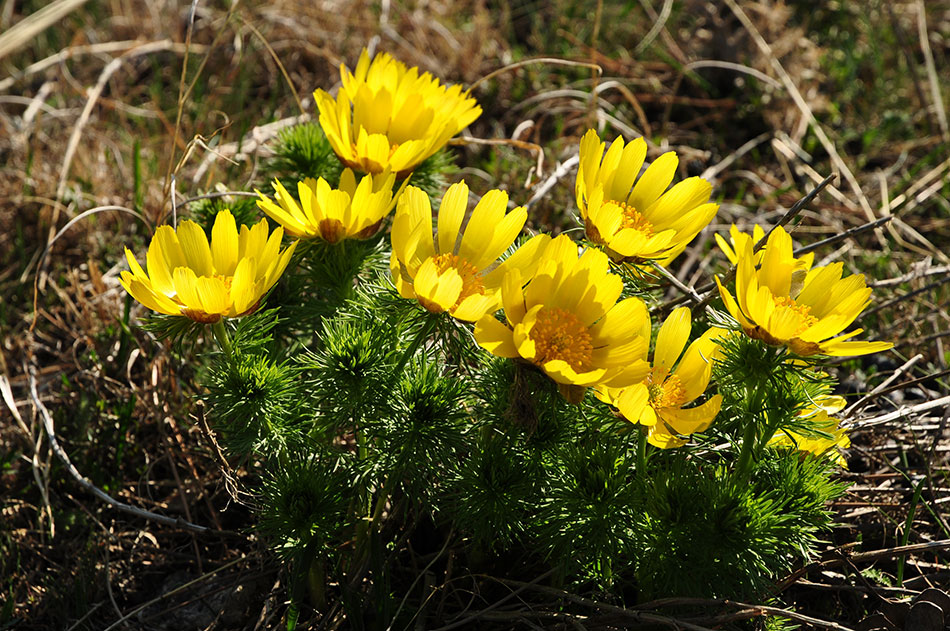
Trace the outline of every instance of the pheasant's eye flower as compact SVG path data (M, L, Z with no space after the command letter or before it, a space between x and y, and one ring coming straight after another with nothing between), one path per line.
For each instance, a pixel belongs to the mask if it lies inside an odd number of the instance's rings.
M861 274L842 278L843 264L839 262L806 270L802 268L801 259L794 259L792 239L782 227L778 227L770 235L761 255L761 267L756 269L757 255L753 254L751 240L743 240L743 247L737 251L736 298L715 278L725 307L749 336L772 345L784 345L800 356L820 354L836 356L862 355L889 349L894 345L886 342L858 342L846 340L861 333L863 329L841 334L869 304L871 291Z
M492 190L485 194L475 207L463 233L461 228L467 209L469 189L463 181L449 187L442 199L438 215L437 236L433 239L433 218L429 197L420 189L410 186L400 197L392 231L391 273L396 286L403 297L418 300L423 307L433 313L447 312L456 319L474 322L486 314L497 310L500 304L502 279L509 270L516 269L529 277L537 267L537 251L551 239L545 235L535 236L498 266L496 261L512 244L524 226L528 214L523 206L506 213L508 197L504 191Z
M735 266L738 261L737 253L744 251L746 247L752 247L764 238L765 234L764 229L758 225L754 225L752 235L742 232L733 224L730 228L730 244L717 232L714 237L718 245L729 261ZM814 253L808 253L796 260L796 270L802 270L806 271L812 267L814 260ZM759 249L755 254L754 261L756 265L760 265L765 250Z
M330 244L334 244L345 239L365 239L376 233L383 219L394 208L393 193L395 175L387 171L377 175L365 175L357 185L353 170L345 169L342 174L338 189L332 189L324 178L315 179L309 178L297 184L299 204L276 178L273 183L279 205L255 189L260 198L257 203L258 207L280 224L292 236L304 238L319 238Z
M703 431L709 427L721 408L722 396L717 394L698 406L685 408L705 392L711 377L712 363L719 352L718 339L727 331L716 328L709 329L699 338L686 347L691 327L690 311L686 306L673 311L659 330L651 371L642 382L623 389L601 389L597 396L616 407L627 420L645 426L649 443L659 448L679 447L688 441L681 437Z
M770 439L768 444L777 447L794 448L805 454L809 453L819 457L827 454L832 457L839 466L846 468L847 462L839 450L849 448L850 442L846 428L838 427L838 420L831 416L845 407L846 401L840 396L828 396L820 398L800 413L798 417L807 421L812 431L807 434L791 429L780 430Z
M613 260L639 264L652 260L665 266L682 252L690 241L713 219L719 206L709 201L712 184L698 177L691 177L666 190L673 181L678 162L675 152L664 153L637 179L646 157L646 142L640 137L625 144L622 137L618 137L607 150L594 130L589 130L581 140L579 168L575 185L576 201L584 221L587 236L590 241L604 247Z
M152 310L169 315L183 315L200 323L214 323L225 317L239 317L255 311L262 297L277 282L290 260L297 242L280 252L283 230L279 227L268 237L268 225L264 219L249 229L242 225L239 233L234 218L229 210L223 210L216 216L210 244L203 230L197 223L187 220L181 222L176 230L166 225L157 229L147 251L147 274L127 247L125 251L131 271L122 271L120 283L133 297Z
M445 86L427 72L420 75L417 67L409 68L386 53L377 54L371 62L368 53L364 48L353 74L341 65L342 86L335 99L323 90L315 90L314 96L320 114L319 122L336 154L345 165L364 172L379 173L388 167L401 179L427 158L435 153L460 131L478 118L482 111L473 98L459 86Z
M623 288L621 277L610 273L607 255L591 248L579 257L576 244L563 234L546 246L536 273L524 287L521 273L514 269L505 278L502 287L502 299L506 320L503 324L490 314L477 321L475 332L476 342L494 355L511 358L521 358L539 367L560 386L562 394L571 402L579 402L587 387L599 385L622 387L642 380L649 370L644 359L649 341L649 317L642 299L633 297L617 302Z

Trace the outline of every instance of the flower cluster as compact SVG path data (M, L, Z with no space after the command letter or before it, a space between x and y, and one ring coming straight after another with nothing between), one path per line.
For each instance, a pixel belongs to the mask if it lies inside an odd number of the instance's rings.
M217 214L210 241L197 223L159 227L147 251L147 273L126 249L131 271L123 272L121 284L138 300L155 311L208 323L252 313L289 264L298 242L281 251L283 234L333 244L376 236L392 209L390 269L393 284L401 297L415 301L434 318L445 315L474 326L474 341L489 353L534 367L555 382L567 401L579 404L588 388L631 423L643 426L648 442L662 448L684 445L690 435L708 429L722 406L722 395L707 393L725 329L709 328L694 338L692 316L685 306L673 311L659 328L651 361L652 323L645 301L635 296L624 297L624 280L611 266L640 267L669 264L710 223L719 207L710 201L711 183L695 176L675 183L678 160L674 152L663 153L645 168L648 147L645 140L616 138L608 147L592 129L580 141L575 195L590 247L583 249L567 236L535 235L511 252L529 219L525 206L510 208L507 192L489 190L469 209L470 188L462 181L447 188L434 215L431 200L422 189L406 185L413 170L482 113L475 100L458 86L450 87L381 53L371 60L365 49L353 73L341 67L342 86L335 98L320 89L315 92L322 130L345 168L335 188L323 177L298 181L296 200L279 180L274 180L275 200L258 191L257 207L282 226L269 233L265 221L239 229L229 210ZM869 303L870 290L861 275L843 277L841 262L815 268L813 254L795 258L790 237L780 226L770 233L763 249L755 249L766 233L757 225L750 236L732 226L729 242L716 234L719 245L736 268L735 296L716 278L724 306L747 335L766 344L785 346L796 355L859 355L891 348L890 343L846 341L862 331L843 333ZM808 439L786 433L772 440L777 444L787 440L815 452Z

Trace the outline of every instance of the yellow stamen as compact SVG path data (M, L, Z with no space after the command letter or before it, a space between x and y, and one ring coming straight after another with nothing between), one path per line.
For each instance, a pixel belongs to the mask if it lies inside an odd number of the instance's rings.
M781 296L773 296L773 301L776 307L787 307L801 316L801 323L794 333L797 336L815 324L820 320L817 317L810 315L810 306L806 305L800 305L796 304L795 300L789 297Z
M639 232L647 238L651 237L654 233L652 223L647 220L639 211L623 202L616 201L612 201L612 203L619 207L623 213L622 226L623 229L631 229Z
M655 384L648 378L644 383L648 386L650 405L657 410L664 408L680 408L686 401L686 391L681 379L676 375L671 375L661 384Z
M576 315L566 310L555 308L542 308L538 314L536 322L530 333L530 338L535 342L536 350L535 362L541 364L554 360L564 360L575 372L585 372L590 370L593 348L591 335Z

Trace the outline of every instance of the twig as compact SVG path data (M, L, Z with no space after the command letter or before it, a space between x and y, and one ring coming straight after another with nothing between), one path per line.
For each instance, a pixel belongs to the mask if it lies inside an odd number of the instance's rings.
M850 229L823 240L799 248L794 251L794 255L798 256L838 242L864 232L881 226L891 221L895 216L889 215Z
M941 278L920 288L903 294L893 299L875 306L862 314L862 318L866 318L871 315L877 312L891 307L899 303L907 300L915 296L946 284L947 278Z
M944 405L950 405L950 395L941 398L925 402L912 406L903 406L899 409L893 412L880 416L858 421L852 424L852 428L862 428L874 426L905 418L914 414L938 408Z
M836 173L825 178L803 197L794 204L779 220L753 247L753 252L760 250L766 243L768 238L777 227L786 225L806 207L832 180L836 178ZM704 294L697 303L697 308L705 308L717 293L715 283L708 283L702 287L690 293L690 298L694 294ZM733 280L737 270L737 266L732 266L722 277L722 283L727 284ZM680 298L668 303L665 307L675 306L684 302L686 298Z
M784 227L795 217L826 187L833 181L837 179L837 174L833 173L825 178L803 197L797 201L761 239L754 245L753 252L756 252L765 246L770 235L779 227Z
M891 558L913 554L917 552L936 552L950 548L950 538L921 544L914 544L866 552L850 555L850 562L855 563L871 561L883 558ZM800 568L784 579L776 587L772 595L780 593L796 582L798 578L813 570L822 569L843 563L843 559L839 557L832 558L814 562Z
M897 285L927 276L950 273L950 266L938 266L934 267L930 266L930 260L924 260L912 265L912 270L900 276L871 282L867 284L873 288Z
M524 205L528 209L543 197L564 177L579 164L579 155L575 155L565 161L556 167L554 172L540 185L537 188L535 192L532 196Z
M38 395L36 384L36 367L31 364L28 368L30 394L35 407L42 419L51 447L72 477L84 488L100 499L120 510L139 517L155 521L169 526L178 527L200 533L211 532L209 528L188 522L179 518L172 518L129 505L114 499L96 486L79 472L73 464L57 440L52 417Z
M545 579L554 572L554 569L550 569L537 577L530 582L524 584L516 590L480 611L476 612L471 615L436 629L433 631L449 631L456 628L464 626L479 618L481 614L494 610L523 591L533 586L538 582Z
M661 599L637 606L638 610L641 608L676 605L712 605L734 607L745 609L757 610L763 613L778 617L782 617L807 623L815 627L837 631L853 631L852 629L834 622L824 620L776 607L744 603L727 599L711 599L683 597Z
M853 412L862 407L868 402L884 391L887 387L902 375L909 371L911 367L924 357L922 354L917 354L893 372L894 373L883 382L846 409L841 416L844 418L849 418Z

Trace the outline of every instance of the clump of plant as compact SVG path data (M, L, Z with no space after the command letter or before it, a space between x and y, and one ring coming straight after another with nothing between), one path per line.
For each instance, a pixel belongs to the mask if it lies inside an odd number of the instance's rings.
M121 283L135 298L163 316L152 328L186 340L210 330L220 352L209 357L202 383L215 425L231 455L259 471L259 526L293 570L291 624L304 601L321 609L332 595L358 628L384 628L411 615L391 599L400 556L421 528L450 546L467 566L503 571L503 557L550 569L557 580L634 593L641 599L676 595L745 597L758 593L793 564L809 558L830 519L825 504L844 490L832 475L847 437L831 415L842 407L821 364L827 356L868 354L890 348L888 343L855 341L848 329L870 300L863 276L843 276L841 263L815 267L812 256L795 257L791 236L781 227L717 238L736 274L716 278L723 310L674 309L660 320L656 280L716 214L709 183L697 177L676 180L677 155L666 152L647 166L644 140L603 142L593 129L582 139L575 193L586 240L581 244L567 235L520 238L529 212L493 189L474 201L464 181L447 185L446 142L481 113L472 96L384 55L364 56L334 98L318 90L319 124L286 131L279 140L271 196L259 192L258 208L280 226L238 224L226 208L216 213L209 235L191 220L159 228L146 254L147 272L130 252ZM415 185L417 169L426 169L426 190Z

